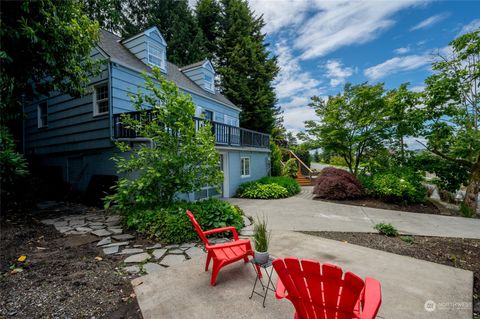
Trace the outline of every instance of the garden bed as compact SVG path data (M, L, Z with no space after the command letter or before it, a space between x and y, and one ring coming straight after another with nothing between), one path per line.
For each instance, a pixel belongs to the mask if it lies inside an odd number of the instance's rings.
M62 318L142 318L130 281L130 277L120 274L115 268L119 262L110 258L94 259L100 254L95 242L89 242L88 236L79 241L80 236L63 237L53 226L41 224L38 220L47 217L22 213L23 215L10 216L8 220L4 217L0 222L1 233L0 262L0 289L2 296L0 303L0 317L35 318L57 317ZM14 263L23 268L22 272L12 274L10 268ZM21 255L27 255L26 261L23 266L15 260Z
M418 213L431 214L443 215L448 216L457 216L464 217L459 213L461 212L451 209L445 207L440 204L435 204L429 200L423 203L407 204L389 203L376 198L368 197L364 197L358 199L336 200L329 200L318 198L314 198L315 200L319 200L348 205L368 207L382 209L401 211Z
M480 239L474 239L450 238L439 237L411 236L389 237L380 234L370 233L327 232L302 232L307 234L350 243L370 248L415 258L467 270L474 272L474 311L477 316L480 316Z

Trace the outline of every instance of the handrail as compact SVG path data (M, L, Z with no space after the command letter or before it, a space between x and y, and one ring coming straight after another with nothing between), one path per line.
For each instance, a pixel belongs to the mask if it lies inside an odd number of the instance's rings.
M313 173L313 171L298 157L293 151L289 150L287 151L292 155L298 160L300 164L308 170L310 174L310 177Z

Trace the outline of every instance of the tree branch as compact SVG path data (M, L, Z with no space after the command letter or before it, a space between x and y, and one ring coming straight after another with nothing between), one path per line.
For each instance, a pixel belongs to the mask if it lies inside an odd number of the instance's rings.
M476 164L472 162L464 159L456 158L449 156L445 154L434 148L430 148L423 143L418 140L416 140L417 142L423 146L429 151L432 153L437 155L446 160L455 162L462 165L470 167L472 167Z

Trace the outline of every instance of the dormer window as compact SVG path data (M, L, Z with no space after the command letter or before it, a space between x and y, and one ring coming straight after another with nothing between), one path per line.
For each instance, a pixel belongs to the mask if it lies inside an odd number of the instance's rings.
M205 74L204 77L204 84L206 89L212 91L214 91L214 81L212 76L208 74Z
M148 43L148 62L153 65L157 66L163 69L165 68L165 58L164 60L165 53L163 49L161 47L151 43Z

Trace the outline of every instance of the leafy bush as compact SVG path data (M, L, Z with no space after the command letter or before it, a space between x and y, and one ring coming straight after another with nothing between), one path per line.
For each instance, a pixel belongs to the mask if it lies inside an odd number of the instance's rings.
M388 201L414 203L422 202L425 200L426 192L426 188L421 184L422 178L420 175L407 168L401 168L399 167L394 170L385 171L376 173L370 176L364 175L360 177L364 187L368 192L370 194Z
M342 166L346 167L347 165L347 164L344 158L340 156L332 156L330 159L329 164L337 166Z
M251 187L245 190L241 197L247 198L260 199L275 199L288 197L288 191L286 188L275 183L268 184L264 184L256 183Z
M378 223L380 224L376 224L374 227L379 233L389 237L396 237L398 234L398 232L394 226L390 224Z
M289 177L294 178L297 176L298 166L296 159L292 158L290 158L285 164L283 168L282 169L282 175L285 176Z
M285 188L288 193L285 197L292 196L300 192L300 187L296 181L292 178L284 176L268 177L268 176L260 179L256 181L252 181L243 183L238 187L236 196L240 197L249 198L245 195L245 191L256 188L258 184L276 184Z
M282 172L282 167L281 163L282 157L282 152L279 146L272 141L270 142L271 158L271 175L274 176L280 176Z
M299 193L301 189L298 183L295 179L289 177L283 176L274 177L270 177L266 176L268 177L264 177L257 181L258 183L265 184L269 184L273 183L277 184L286 188L288 192L288 196L292 196Z
M199 239L197 234L186 214L186 209L190 210L194 214L196 219L204 230L229 226L234 226L239 232L243 225L243 212L237 207L227 202L217 199L208 199L203 201L193 202L180 201L173 204L166 208L149 209L145 210L141 209L131 209L124 212L124 222L128 227L133 229L148 236L154 237L163 242L168 243L180 243L190 241L195 241Z
M352 174L344 170L330 167L329 167L322 170L318 178L316 178L313 193L318 197L328 199L344 199L360 197L363 194L361 185L357 178Z

